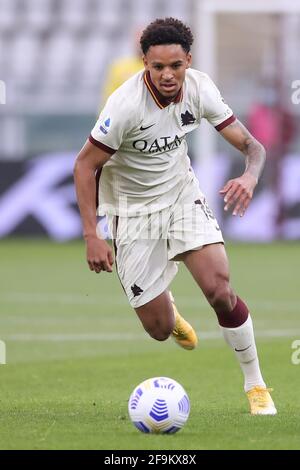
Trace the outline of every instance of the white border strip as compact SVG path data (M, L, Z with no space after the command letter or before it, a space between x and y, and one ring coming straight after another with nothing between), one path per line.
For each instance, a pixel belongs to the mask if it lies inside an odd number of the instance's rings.
M264 1L260 0L253 0L249 1L241 0L204 0L202 7L205 12L218 13L245 13L249 12L254 13L300 13L300 3L296 0L268 0Z

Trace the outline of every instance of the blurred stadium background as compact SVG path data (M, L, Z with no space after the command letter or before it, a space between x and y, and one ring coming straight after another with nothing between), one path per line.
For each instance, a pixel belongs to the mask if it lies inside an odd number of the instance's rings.
M299 448L299 387L299 367L291 364L291 341L300 337L299 313L300 165L300 1L294 0L68 0L0 0L0 171L0 290L0 338L6 342L8 366L1 367L0 448L144 448L145 442L127 423L125 402L134 386L148 376L168 375L183 383L191 395L193 410L188 433L167 442L155 438L147 441L149 448L273 448ZM179 273L174 285L179 307L201 333L200 346L187 364L185 357L171 342L161 344L148 340L128 305L116 278L92 276L85 265L80 222L72 179L74 159L93 126L114 74L126 74L137 65L136 38L139 31L152 20L164 16L176 16L191 25L196 40L193 48L194 66L210 74L237 116L267 148L268 158L265 172L246 216L240 220L224 215L218 192L224 181L243 170L243 158L204 123L190 140L190 155L195 169L227 239L237 242L269 242L264 245L228 244L234 284L252 310L265 371L273 386L279 390L279 408L281 414L268 429L245 419L246 403L241 395L241 379L233 357L220 340L215 318L185 271ZM99 441L99 420L103 425L104 433ZM228 411L235 402L234 415Z
M224 217L217 193L226 177L238 173L243 166L243 159L224 142L204 123L201 130L192 137L190 154L197 173L227 237L236 240L269 241L276 239L300 239L300 136L299 127L300 105L291 100L298 90L291 86L299 80L300 2L271 0L264 1L202 0L109 0L0 0L0 78L6 85L6 104L0 106L0 238L14 234L33 235L45 234L56 240L67 240L80 237L81 231L77 212L74 206L74 194L70 178L74 157L89 134L103 101L112 66L116 61L136 56L136 34L146 24L157 17L171 15L182 19L192 26L196 41L193 49L194 66L210 74L216 82L235 113L268 149L268 162L262 183L244 221Z

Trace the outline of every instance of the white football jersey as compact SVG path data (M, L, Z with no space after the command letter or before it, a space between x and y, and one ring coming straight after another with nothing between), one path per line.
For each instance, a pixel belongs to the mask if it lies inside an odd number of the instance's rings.
M233 112L223 100L219 91L208 75L193 69L187 69L184 83L175 100L171 103L162 97L151 81L149 72L141 71L126 82L110 96L89 138L92 143L112 155L109 161L103 166L99 183L99 215L109 214L124 216L136 216L161 210L173 204L184 186L191 179L195 177L190 165L186 140L187 134L199 126L202 118L207 119L217 130L221 130L234 121Z

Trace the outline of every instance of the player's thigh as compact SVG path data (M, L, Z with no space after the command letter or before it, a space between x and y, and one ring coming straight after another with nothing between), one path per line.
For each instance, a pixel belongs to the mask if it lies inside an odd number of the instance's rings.
M222 242L203 246L201 249L184 253L182 253L180 257L204 293L208 295L216 290L221 284L228 284L230 275L229 270L229 264L225 248Z
M140 307L134 308L146 331L152 332L156 330L164 332L168 334L174 329L175 322L174 313L172 305L170 298L169 292L166 288L166 290L146 304Z
M177 267L175 262L168 260L168 244L167 239L160 238L159 236L152 236L152 230L149 231L149 223L154 219L154 227L156 218L151 215L151 217L145 216L126 219L121 217L115 227L114 233L115 237L114 242L116 267L120 281L131 305L135 309L144 305L155 299L167 289L177 272Z
M182 259L182 254L194 250L198 250L204 246L216 243L223 242L223 236L216 220L212 212L207 205L204 195L200 190L196 181L192 181L184 188L172 210L172 214L169 232L169 250L168 255L170 260L179 261Z

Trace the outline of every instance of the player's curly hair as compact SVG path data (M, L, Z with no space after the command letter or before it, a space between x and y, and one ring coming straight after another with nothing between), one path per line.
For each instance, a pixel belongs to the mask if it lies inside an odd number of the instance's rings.
M177 19L170 17L163 19L157 19L153 22L149 24L142 34L140 42L143 53L146 54L151 46L173 44L180 44L187 53L189 53L194 40L193 35L189 27Z

